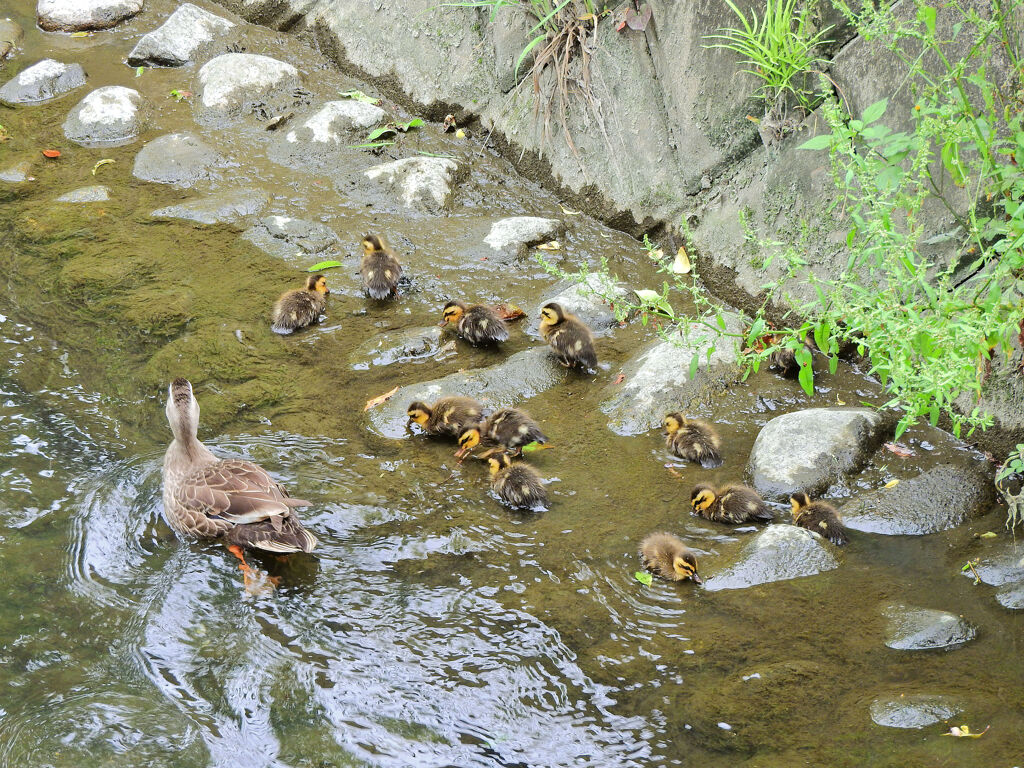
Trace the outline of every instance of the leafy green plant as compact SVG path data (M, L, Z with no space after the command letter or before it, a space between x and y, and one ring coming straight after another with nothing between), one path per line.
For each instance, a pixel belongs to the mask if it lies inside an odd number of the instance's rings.
M805 108L813 104L813 94L804 82L804 77L822 58L817 52L819 47L832 41L824 37L832 30L831 25L815 33L807 6L798 7L798 0L766 0L764 14L759 18L756 9L751 9L749 18L730 0L724 0L740 23L740 27L720 28L717 34L704 36L708 40L721 40L704 47L729 49L743 57L744 70L764 82L758 92L770 104L775 103L783 93L790 92Z

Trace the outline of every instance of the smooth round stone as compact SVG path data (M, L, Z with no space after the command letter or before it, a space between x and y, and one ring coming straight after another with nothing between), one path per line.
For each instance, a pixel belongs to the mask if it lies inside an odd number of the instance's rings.
M133 168L133 175L143 181L189 186L202 179L207 179L213 177L213 169L222 163L222 159L216 151L192 133L175 133L158 137L147 143L137 154Z
M19 73L0 88L0 102L10 105L28 104L44 102L86 84L86 74L78 63L67 64L51 59L43 59Z
M207 122L227 121L239 119L247 108L257 102L262 102L268 105L288 103L291 94L302 86L302 79L297 69L291 65L267 56L243 53L228 53L216 57L203 65L198 74L200 94L198 103L200 117Z
M958 647L974 639L977 633L976 627L961 617L944 611L921 608L899 604L893 604L884 609L883 614L888 620L885 643L888 647L898 650L919 650L950 649Z
M366 178L378 183L398 198L405 207L427 213L438 214L450 200L452 193L452 186L459 169L457 162L444 158L424 157L410 157L382 164L364 171Z
M705 590L740 589L767 583L811 576L840 567L839 562L822 540L806 530L793 525L773 524L762 530L744 547L735 563L711 575L706 580Z
M961 708L949 697L938 695L913 694L876 698L871 704L869 709L871 718L878 725L894 728L918 729L948 720L960 712Z
M143 0L39 0L37 7L37 21L42 30L70 32L107 29L140 12L144 5Z
M136 90L119 86L107 86L92 91L69 114L63 126L66 138L82 145L127 143L137 137L141 129L139 110L141 96Z

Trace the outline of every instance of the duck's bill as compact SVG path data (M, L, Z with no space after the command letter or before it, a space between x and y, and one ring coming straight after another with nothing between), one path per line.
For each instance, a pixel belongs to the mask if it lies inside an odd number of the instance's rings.
M690 575L691 580L698 585L703 585L703 579L695 572Z

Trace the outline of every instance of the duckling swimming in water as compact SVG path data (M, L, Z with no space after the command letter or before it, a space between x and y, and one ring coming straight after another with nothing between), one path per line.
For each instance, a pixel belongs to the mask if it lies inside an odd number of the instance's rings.
M501 453L488 459L492 488L506 504L516 508L539 509L548 507L548 501L546 490L539 474L531 467L521 462L513 463L508 453Z
M431 405L418 401L411 402L407 409L409 421L418 423L428 434L458 438L466 429L479 423L481 419L483 406L473 398L458 396L450 396L439 399Z
M597 361L592 332L586 324L576 316L565 311L561 304L550 302L542 307L541 312L540 333L557 354L561 362L568 367L580 366L586 369L596 368Z
M677 537L668 533L651 533L641 541L639 552L644 568L660 577L670 581L692 580L698 585L703 583L697 571L698 567L695 554Z
M846 530L836 509L830 504L821 500L812 502L807 493L801 492L792 495L790 498L794 523L824 537L837 546L844 546L849 540Z
M715 428L706 421L687 419L681 412L674 412L664 416L663 423L666 446L675 455L688 461L700 463L703 467L709 469L719 467L723 462L720 447L721 440Z
M361 261L360 271L367 294L374 299L381 300L386 299L394 294L403 272L402 267L394 251L387 245L381 236L367 234L362 242L364 252Z
M727 485L717 490L707 483L695 485L691 493L691 505L697 514L711 521L736 525L748 522L767 522L773 519L772 512L765 502L754 490L738 484Z
M509 330L506 323L494 309L482 304L468 305L461 301L455 300L448 302L443 309L441 326L452 323L461 337L472 344L477 345L494 344L507 341L509 337Z
M505 408L494 412L480 424L469 427L460 436L458 441L462 452L472 451L482 441L488 446L499 446L515 455L522 455L522 447L534 442L543 444L548 440L535 420L525 411L515 408Z
M272 309L272 331L285 335L318 322L320 315L326 310L326 296L330 293L324 276L320 274L307 276L305 288L287 291L280 296Z

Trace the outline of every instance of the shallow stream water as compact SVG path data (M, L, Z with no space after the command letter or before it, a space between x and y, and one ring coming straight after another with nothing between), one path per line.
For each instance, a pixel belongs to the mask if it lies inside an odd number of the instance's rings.
M650 530L672 530L698 550L703 571L728 562L752 534L704 522L688 514L689 489L697 480L738 481L758 429L778 414L814 405L883 401L876 384L845 363L834 377L821 373L814 398L765 370L707 401L700 413L721 425L728 461L717 471L682 466L670 474L660 434L616 437L597 407L630 355L654 333L636 322L598 340L602 369L593 377L579 375L525 402L555 444L529 459L550 482L551 510L541 515L512 514L489 495L483 466L454 463L452 446L411 435L396 441L370 431L364 401L391 388L493 363L537 343L524 319L501 351L477 350L459 342L439 357L376 366L363 348L382 332L432 325L449 296L534 306L557 282L533 261L490 264L479 244L494 220L516 214L566 219L560 263L569 270L604 259L635 287L660 284L639 243L588 218L564 214L555 195L517 178L480 135L459 143L430 124L391 151L396 158L418 150L455 155L468 172L449 215L428 218L368 202L346 188L346 173L381 161L354 149L345 167L304 173L275 163L260 132L201 130L171 89L195 89L195 68L136 72L121 62L140 35L160 24L174 4L152 1L144 14L114 30L85 38L43 33L33 27L34 2L15 0L9 11L27 30L23 51L0 69L3 80L44 56L83 63L91 88L114 83L139 89L153 111L142 139L125 147L83 149L64 140L60 123L87 88L40 106L0 111L12 139L0 145L0 167L30 159L34 181L0 187L0 554L0 766L935 766L1024 765L1024 613L1006 611L959 569L994 544L975 535L992 529L1004 541L1003 508L958 529L921 538L854 535L837 571L736 591L705 592L690 583L639 585L637 543ZM283 580L276 594L247 596L234 559L218 546L181 542L161 518L160 465L170 435L162 408L168 382L174 376L191 377L203 412L200 436L217 454L253 458L313 506L302 514L322 543L315 556L258 562ZM333 292L324 324L286 339L269 332L268 309L281 290L298 285L305 261L283 262L238 237L239 228L154 220L150 211L198 194L137 181L130 171L142 142L181 129L195 130L233 162L207 190L254 184L272 193L268 212L321 221L341 235L346 266L327 273ZM978 639L952 652L897 652L884 646L882 608L893 600L962 614L980 627ZM879 695L941 692L959 699L971 729L992 728L981 740L942 737L949 725L902 731L872 724L867 707ZM915 428L902 440L918 454L909 460L882 451L854 482L831 489L840 498L943 462L977 462L979 457L934 429ZM357 291L355 250L364 231L384 232L400 253L413 280L394 303L370 303ZM253 28L249 49L290 61L304 71L318 99L357 86L295 40ZM58 194L94 182L111 187L109 203L56 205ZM51 146L63 152L58 162L39 155Z

